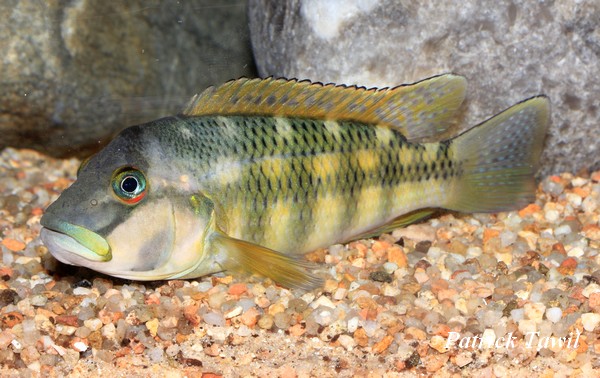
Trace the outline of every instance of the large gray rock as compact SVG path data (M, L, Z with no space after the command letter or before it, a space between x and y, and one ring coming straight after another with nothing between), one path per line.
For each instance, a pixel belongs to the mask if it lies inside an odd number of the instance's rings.
M124 1L76 0L64 1L5 0L0 3L0 89L0 148L7 146L36 148L55 155L84 153L125 126L175 112L194 94L208 86L234 78L254 74L247 24L245 1L235 0L218 2L202 0L176 2L136 0Z
M548 1L504 0L446 2L434 0L414 1L380 0L249 0L250 27L256 62L260 75L306 78L316 81L377 86L394 86L449 71L464 75L469 79L468 106L464 125L473 125L525 98L542 93L549 95L553 105L553 121L544 155L542 173L565 171L575 172L584 168L600 168L600 129L598 125L600 106L600 2L593 0Z

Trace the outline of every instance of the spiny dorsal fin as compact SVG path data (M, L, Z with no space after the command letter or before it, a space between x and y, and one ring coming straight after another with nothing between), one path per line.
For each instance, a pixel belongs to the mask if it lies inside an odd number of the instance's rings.
M306 81L266 78L268 79L250 79L244 78L228 82L218 87L211 87L193 97L184 110L183 115L191 116L210 115L254 115L337 120L349 120L363 123L384 125L397 129L412 142L428 138L438 138L445 134L465 96L466 82L464 77L451 74L446 74L427 79L413 84L381 89L329 84L313 83Z

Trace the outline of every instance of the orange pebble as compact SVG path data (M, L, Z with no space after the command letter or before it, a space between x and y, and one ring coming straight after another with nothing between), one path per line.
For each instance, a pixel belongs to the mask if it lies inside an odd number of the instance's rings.
M379 240L374 242L371 248L374 253L382 253L386 251L391 246L390 243L383 241Z
M299 323L297 323L289 328L288 330L291 335L294 336L298 337L302 335L306 332L304 327Z
M485 244L491 239L495 237L499 236L500 232L497 230L486 228L483 233L483 243Z
M388 256L388 261L394 263L399 267L401 268L405 268L408 266L408 262L407 257L402 247L395 245L391 247L390 247L387 252Z
M2 239L2 243L5 247L14 252L17 252L22 250L25 249L26 244L22 242L14 239L8 238Z
M578 195L583 198L585 198L589 195L589 191L584 189L580 187L576 187L574 188L573 189L573 193L577 194Z
M574 257L569 257L563 261L558 269L559 272L564 275L572 275L574 272L577 265L577 261Z
M31 213L35 216L39 216L43 215L43 209L39 207L36 207L32 209Z
M230 286L228 292L229 294L238 296L243 294L243 293L247 292L247 285L244 283L235 283Z
M536 204L531 204L527 206L519 211L518 213L521 218L523 218L528 215L541 211L541 208Z
M392 336L388 335L386 335L382 340L374 344L372 348L372 352L376 354L380 354L387 350L388 348L391 344L393 340L394 340Z

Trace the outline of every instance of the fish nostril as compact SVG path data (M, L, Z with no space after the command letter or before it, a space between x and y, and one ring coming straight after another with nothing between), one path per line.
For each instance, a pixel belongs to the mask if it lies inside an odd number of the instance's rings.
M92 206L96 206L98 203L99 202L95 199L94 199L90 200L91 207Z

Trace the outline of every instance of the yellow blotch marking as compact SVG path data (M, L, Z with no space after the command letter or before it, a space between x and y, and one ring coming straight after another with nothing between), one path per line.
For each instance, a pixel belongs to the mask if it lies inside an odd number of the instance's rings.
M291 121L288 119L279 117L275 117L275 122L277 133L284 138L285 138L289 137L293 130L291 126Z
M320 178L322 182L326 182L328 177L335 177L336 172L339 171L341 163L340 161L341 157L339 154L327 154L325 155L320 155L316 156L311 159L312 167L305 167L308 169L312 168L312 172L318 177Z
M417 183L405 183L398 186L392 191L392 211L397 216L420 208L431 207L443 207L445 199L448 195L450 187L447 183L430 180Z
M239 202L232 205L230 209L226 209L227 213L227 230L223 230L230 236L236 238L241 238L242 236L243 228L245 217L243 210L243 202Z
M372 186L370 187L363 188L357 202L357 211L352 223L353 227L351 234L358 234L374 228L382 224L387 220L381 212L381 202L387 193L379 186Z
M240 181L242 177L242 166L240 160L237 158L230 158L219 161L215 168L215 174L220 184L224 186L228 184Z
M319 198L313 209L313 217L312 222L314 225L314 230L305 242L302 249L307 252L322 247L328 246L336 242L341 241L341 234L340 225L343 220L342 216L347 206L346 199L341 196L332 195Z
M224 126L226 130L226 135L229 137L234 137L237 135L238 131L239 128L234 121L227 117L222 116L218 116L217 118L216 116L216 121Z
M390 141L393 137L393 133L391 129L387 127L380 126L376 126L376 136L379 143L386 146L388 145Z
M327 131L337 140L339 141L341 128L338 122L330 120L328 120L324 122L324 126L325 126Z
M425 148L425 152L423 154L423 160L426 164L430 164L437 160L437 156L438 144L436 143L427 143L429 144L424 144Z
M399 152L400 157L400 161L406 166L407 166L413 163L415 152L412 148L402 147Z
M271 158L263 161L263 171L269 173L270 177L274 177L280 179L284 177L284 171L286 167L284 166L288 163L284 159L280 158Z
M265 231L265 238L264 242L265 246L278 251L286 251L289 244L290 233L293 232L292 228L293 224L292 213L292 205L290 201L279 200L273 204L269 213L270 223Z
M379 159L377 155L373 151L365 150L361 150L357 152L357 157L359 165L363 171L363 172L367 173L373 170L376 170L379 164Z

